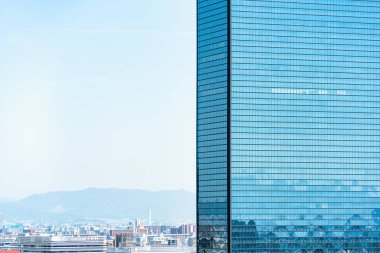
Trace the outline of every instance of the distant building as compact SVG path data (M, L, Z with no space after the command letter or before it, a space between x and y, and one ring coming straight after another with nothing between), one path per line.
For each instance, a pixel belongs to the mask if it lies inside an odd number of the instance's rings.
M147 245L148 243L148 239L147 235L138 235L136 238L136 245L140 247L143 247Z
M22 229L24 230L22 232L26 234L28 233L31 234L35 233L36 231L34 228L26 227Z
M131 253L132 251L132 249L128 248L129 249L117 248L108 248L107 251L107 253Z
M106 251L105 238L97 236L85 237L61 236L40 235L36 236L30 236L20 237L20 246L21 252L36 252L40 253L49 252L65 252L88 253L102 253Z
M125 248L134 247L135 245L136 237L133 229L126 229L124 230L110 230L110 235L113 239L113 246L116 248Z
M142 226L141 226L137 228L137 234L142 235L148 235L148 229Z
M176 227L174 227L170 229L170 234L180 234L180 228Z
M185 225L181 225L180 228L180 234L193 234L195 232L196 228L196 226L192 224L183 224Z
M13 253L9 251L11 250L15 250L19 249L19 244L16 239L17 238L0 238L0 252L3 251L7 251L7 253Z

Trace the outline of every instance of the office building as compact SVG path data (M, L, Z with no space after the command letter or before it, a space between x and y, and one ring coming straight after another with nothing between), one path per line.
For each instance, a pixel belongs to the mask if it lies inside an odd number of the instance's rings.
M305 253L380 253L380 1L364 0L197 0L197 206L198 252L205 253L270 253L274 252Z
M135 232L133 228L128 228L130 229L116 230L110 230L110 235L113 239L113 246L116 248L131 248L135 246L136 236Z

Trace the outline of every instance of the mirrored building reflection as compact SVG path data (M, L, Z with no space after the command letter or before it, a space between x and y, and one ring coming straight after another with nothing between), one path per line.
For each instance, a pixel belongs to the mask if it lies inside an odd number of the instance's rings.
M197 0L197 197L198 253L380 253L380 0Z

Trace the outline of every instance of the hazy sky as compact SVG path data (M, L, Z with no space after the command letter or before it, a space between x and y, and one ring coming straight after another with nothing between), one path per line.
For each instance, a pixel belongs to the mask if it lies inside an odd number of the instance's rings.
M0 0L0 198L20 198L31 194L55 190L73 190L91 187L112 187L156 190L163 189L195 189L195 1L189 0Z

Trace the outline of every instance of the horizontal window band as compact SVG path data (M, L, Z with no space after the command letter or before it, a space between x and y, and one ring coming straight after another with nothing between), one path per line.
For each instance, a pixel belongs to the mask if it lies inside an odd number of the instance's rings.
M283 14L284 13L277 10L284 11L289 11L291 15L303 14L307 14L314 17L315 13L325 12L334 14L338 13L347 14L342 16L347 17L355 17L372 18L371 14L376 14L379 12L372 10L380 7L376 6L368 7L362 6L357 6L356 10L345 9L341 9L338 7L343 7L343 5L335 5L322 8L325 5L321 4L317 4L305 6L301 3L293 3L292 5L288 4L285 6L283 2L277 3L279 5L272 4L270 5L265 2L256 2L251 5L249 1L245 3L234 3L232 6L232 12L242 12L259 13L266 12ZM353 14L363 14L366 16L357 16ZM321 14L317 16L322 16ZM325 16L330 16L329 14ZM361 8L365 10L361 10Z
M263 70L266 71L281 72L288 71L294 73L313 73L313 71L307 70L289 70L281 69L283 70L278 69L260 68L240 68L232 66L231 69L233 71L250 71L254 72L255 71L259 71ZM377 74L372 73L368 73L360 72L362 73L356 72L338 72L328 71L330 72L323 71L319 71L315 70L314 72L318 72L320 74L347 74L349 73L353 75L379 75L380 77L380 74L376 73ZM295 65L294 65L290 65L288 66L295 67ZM220 71L216 71L214 72L209 72L212 73L218 72ZM357 79L361 80L360 79L359 76ZM365 78L363 79L367 80L369 79ZM245 65L249 65L251 64L247 64ZM277 65L273 65L271 66L275 66ZM286 65L281 65L284 66ZM335 67L330 67L333 68Z
M272 56L272 57L276 55L289 55L291 54L295 56L312 56L316 58L319 57L339 57L354 58L352 59L359 58L364 58L370 60L370 59L374 59L373 63L377 63L377 61L380 57L375 56L371 55L372 56L354 55L334 54L324 54L308 53L304 51L302 52L293 53L285 52L277 52L263 51L265 50L259 51L254 51L250 52L237 50L232 50L232 58L239 57L244 58L240 56L236 56L235 57L236 53L255 54L267 54ZM266 49L269 47L257 47L260 49ZM358 51L350 51L360 53L359 49ZM246 58L252 58L252 56L250 56ZM276 48L271 48L274 49ZM333 51L335 50L330 50Z
M347 61L341 60L341 61L330 59L305 58L296 58L294 57L303 56L304 56L326 57L326 55L305 54L301 53L302 54L276 53L277 52L271 53L263 53L257 52L259 53L250 53L253 54L267 54L265 57L261 56L260 57L256 56L245 57L241 56L234 56L234 54L231 58L231 64L237 64L235 63L246 64L252 64L250 63L243 63L236 61L239 60L251 60L253 64L254 62L255 64L256 59L261 60L281 60L288 61L286 60L293 61L303 61L318 62L331 63L336 62L343 63L347 64ZM377 60L371 61L357 61L351 59L350 63L364 63L379 64L378 57L372 57L358 56L361 58L371 59L373 58ZM280 55L289 55L286 57L281 57L283 58L275 57ZM293 58L288 58L291 57Z
M273 40L277 38L286 38L291 40L302 39L308 40L313 39L318 39L323 40L326 42L331 40L334 41L343 41L347 42L350 41L354 42L358 41L365 42L380 42L380 39L364 38L358 39L360 38L353 37L349 38L345 37L332 37L320 36L312 32L304 35L302 34L297 34L297 36L285 34L261 34L243 33L243 29L239 29L235 32L241 32L239 33L231 33L231 43L243 41L250 42L257 40L260 41L264 41L268 39ZM292 31L284 30L281 32L290 32ZM248 37L253 38L248 40ZM283 40L278 40L279 43ZM252 31L257 31L256 29Z
M332 3L309 0L307 2L298 0L287 0L286 3L289 4L299 4L312 5L310 6L317 5L321 5L337 7L335 6L339 5L337 6L357 7L371 7L380 8L376 6L380 1L374 1L370 0L368 1L342 2L336 3L334 2ZM260 2L271 3L278 3L278 1L274 0L260 0ZM248 3L253 1L251 0L244 0ZM371 3L376 3L372 5L365 5ZM358 4L360 3L364 3L364 5L362 4ZM209 0L205 0L204 2L208 1ZM348 4L351 3L353 4Z
M348 70L357 69L367 69L380 70L380 60L379 62L379 66L378 68L366 67L359 67L339 66L331 66L333 65L320 66L309 64L311 65L299 64L291 64L289 61L288 64L277 64L272 62L264 63L260 63L259 65L262 66L272 66L293 67L306 67L327 68L333 68L350 69ZM258 64L253 63L255 62L249 63L245 63L233 62L230 64L234 67L231 69L242 70L260 70L262 69L250 68L249 69L249 65L258 65ZM373 74L370 72L351 72L349 73L358 74ZM325 72L328 73L346 73L344 72ZM220 66L227 65L225 64L221 64ZM256 58L252 58L253 61ZM240 64L243 67L239 67ZM326 73L322 71L321 71L321 73ZM264 69L266 68L261 68Z
M315 101L322 102L341 102L360 103L370 103L379 104L379 107L368 107L371 108L379 108L380 106L380 101L372 100L374 101L362 100L355 100L357 101L349 100L341 100L328 98L324 99L314 99L294 98L274 98L270 97L266 98L254 97L242 97L236 96L239 94L233 93L231 99L236 99L236 100L240 99L251 100L267 100L275 102L282 101L289 101L287 102L294 101L298 101L296 102L302 101L306 101L317 102ZM274 103L270 104L273 106L279 104ZM327 96L325 95L317 95L321 97ZM290 95L299 95L297 94L287 94ZM360 104L359 109L361 106ZM343 97L345 96L340 96Z
M296 78L311 79L309 80L315 79L317 80L322 79L326 79L326 77L318 76L320 77L314 76L309 76L295 75L291 76L287 75L273 75L269 75L269 73L267 74L231 74L231 80L232 82L237 81L253 81L255 80L245 79L242 78L253 78L262 77L283 78ZM363 82L374 81L380 81L380 79L360 78L350 78L334 77L328 79L333 80L344 80L352 80L356 82L360 82L358 84L365 85L367 84L363 84ZM213 76L212 78L208 78L208 80L216 79ZM279 82L281 81L276 80L272 82ZM329 84L333 84L336 82L332 82ZM268 72L273 72L271 71L265 71Z
M314 3L313 5L309 4L311 8L293 7L291 6L293 5L282 6L265 5L266 1L260 2L254 2L254 4L249 4L249 0L246 4L233 4L234 9L235 8L244 8L248 7L255 8L261 7L259 8L277 9L284 10L282 9L297 10L318 11L344 12L347 13L371 13L378 14L379 11L380 13L380 7L374 6L352 5L343 5L337 4L333 5L329 5L321 3ZM352 6L358 7L362 7L379 8L379 10L377 11L362 11L358 8L354 10L349 10L339 9L337 8L342 6L347 6L354 7ZM315 8L315 6L317 6L320 5L324 6L325 5L329 7L327 8ZM298 4L302 5L307 3L294 2L293 4ZM280 4L285 4L282 2L280 2ZM288 4L291 2L287 2Z
M231 105L240 105L261 106L268 106L268 108L273 108L273 106L283 106L296 107L295 109L288 110L291 111L300 109L298 107L302 107L323 108L354 108L358 109L362 108L369 109L380 109L380 105L379 107L372 106L374 107L363 106L357 107L359 106L349 106L343 105L345 106L337 105L331 105L301 104L292 104L282 103L284 104L279 103L273 104L275 103L260 103L236 102L232 102ZM284 101L291 100L295 100L299 101L296 99L275 99L277 103L279 101L277 100ZM262 100L266 100L270 101L272 99L259 99ZM307 101L316 101L314 100L304 100ZM233 98L237 100L239 99L240 101L240 98ZM248 98L248 100L252 100L254 99ZM272 110L277 111L277 108ZM236 110L238 109L234 109L232 110Z
M240 17L241 14L262 14L275 15L282 14L280 15L299 16L307 16L320 17L343 18L358 19L379 20L380 23L380 18L378 17L367 16L339 15L327 15L315 13L298 13L294 12L278 11L272 10L274 11L261 11L257 10L253 11L247 10L242 10L232 9L231 12L232 12L234 16L236 16ZM287 8L281 8L283 10ZM309 9L305 9L303 10L307 10ZM247 6L244 7L247 8Z
M339 87L332 88L331 89L331 84L328 84L330 87L322 88L314 87L307 88L309 87L300 87L295 85L294 87L290 87L285 84L280 83L279 85L284 85L282 86L269 86L257 85L257 82L254 82L255 84L245 86L233 84L232 83L231 88L234 90L231 92L243 92L237 90L242 89L247 89L247 90L251 89L253 90L257 88L262 89L295 89L304 90L313 89L317 90L322 89L328 91L333 91L342 90L356 92L380 92L380 85L365 85L367 86L373 88L371 87L375 87L378 89L371 89L366 90L360 89L352 89L354 88L347 89L345 88L343 89ZM271 82L264 82L262 83L267 83L278 84L276 83L278 82L275 81ZM352 85L342 84L340 85L355 86L360 87L360 85ZM240 82L234 81L238 84ZM324 85L320 83L319 83L319 85ZM305 84L308 86L311 84ZM293 83L287 83L290 84L295 84ZM262 81L258 81L259 83ZM336 84L334 85L338 85L340 84ZM238 103L234 103L232 104L236 104Z
M251 155L252 152L252 156L256 156L258 155L253 153L272 152L288 152L293 154L296 153L300 152L301 153L327 153L331 154L338 153L352 154L350 153L357 154L369 154L367 155L375 154L379 154L380 152L380 145L379 147L371 148L371 151L367 151L353 150L352 151L346 150L320 150L294 149L293 145L287 145L288 148L280 149L257 149L241 150L237 150L235 149L232 151L234 155L246 156L240 153L247 153L246 157ZM216 150L218 151L213 151L197 152L200 154L206 154L212 152L225 152L221 150ZM279 157L278 155L274 154L273 153L273 157ZM379 157L380 160L380 156L374 156L373 158L375 158ZM324 146L318 146L318 148L322 148ZM363 157L361 158L366 158L367 156ZM327 146L325 147L329 147L331 146ZM351 148L353 147L348 147Z
M344 49L326 48L322 48L302 47L296 47L282 46L284 45L278 46L273 46L269 44L268 46L250 46L236 45L232 45L232 52L246 52L251 53L251 52L255 53L259 51L247 51L249 50L244 51L244 48L249 49L258 49L262 48L269 49L284 49L305 50L313 50L317 51L334 52L346 52L367 53L380 53L380 51L376 50L369 50L355 49L357 50L352 49L348 49L342 50ZM358 57L376 58L380 58L377 56L365 56L359 55ZM330 55L328 54L322 54L322 56L325 55ZM308 44L306 43L298 43L301 44ZM380 48L378 47L374 47L373 45L373 48ZM239 50L236 49L239 48Z
M297 28L301 28L321 30L324 28L331 30L344 31L337 34L346 34L348 30L352 30L354 34L356 29L360 35L362 31L371 32L378 32L380 29L375 27L380 24L380 22L372 22L371 18L365 22L361 21L354 22L349 20L337 20L313 19L314 15L309 16L310 19L305 19L301 17L292 16L284 17L282 14L276 18L270 18L263 16L261 12L252 12L252 14L258 14L261 16L241 16L237 15L234 10L231 15L231 25L232 29L239 29L243 28L252 29L256 29L255 26L284 27L283 29L287 31L305 31L303 30L297 30ZM365 35L374 35L376 34L370 33L365 33ZM200 26L204 24L201 24L196 27L200 30ZM223 24L227 24L227 20L225 23L219 23L219 25ZM219 20L213 20L211 23ZM220 20L224 18L218 19ZM286 22L286 26L284 25Z
M242 112L247 111L251 112L254 111L255 113L260 112L260 114L256 114L256 116L272 116L273 114L277 114L278 116L282 116L279 114L284 113L284 114L289 113L288 115L281 115L286 117L290 117L294 116L303 117L301 113L305 113L305 115L310 114L320 113L321 115L326 114L359 114L363 115L367 114L374 115L380 114L380 112L358 111L349 111L327 110L323 111L321 110L317 110L317 107L313 110L291 110L292 108L287 110L280 110L282 109L277 110L273 109L271 110L269 109L267 110L255 108L255 105L250 108L238 108L238 106L243 104L239 104L237 103L232 105L234 105L234 111L238 111ZM376 119L380 120L380 116L377 118L370 118L372 119ZM295 115L290 115L293 113ZM245 121L240 121L243 122L247 122ZM249 105L251 104L247 104L245 105ZM203 107L206 108L208 107Z

